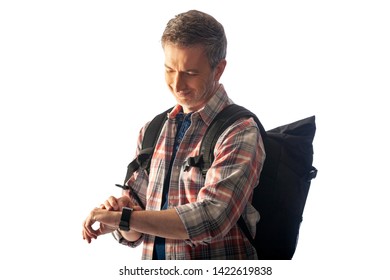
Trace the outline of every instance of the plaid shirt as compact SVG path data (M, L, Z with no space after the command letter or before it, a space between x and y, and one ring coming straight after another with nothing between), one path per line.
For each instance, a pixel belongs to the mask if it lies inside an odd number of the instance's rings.
M263 144L257 125L252 118L238 120L223 133L218 140L214 152L215 160L204 179L199 169L194 167L185 172L183 166L188 157L196 156L199 152L202 137L213 119L224 107L232 103L222 85L204 108L192 114L191 123L182 140L173 163L168 198L168 208L175 208L189 235L189 240L176 240L166 239L165 247L166 259L257 259L256 252L236 223L242 214L253 236L256 230L256 224L260 218L259 214L250 203L253 189L257 185L265 156ZM161 205L164 180L170 164L177 127L175 117L182 108L177 104L170 113L159 137L151 163L150 175L144 170L134 173L128 182L138 194L146 206L146 210L161 210ZM123 239L118 231L113 234L119 242L132 247L137 246L143 241L143 259L152 259L155 236L144 234L141 239L135 242L129 242ZM137 153L140 149L146 125L142 129L139 135Z

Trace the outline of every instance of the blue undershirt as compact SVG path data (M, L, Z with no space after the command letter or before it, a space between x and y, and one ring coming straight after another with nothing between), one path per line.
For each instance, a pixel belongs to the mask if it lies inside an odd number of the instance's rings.
M189 127L191 123L191 113L185 114L181 112L176 115L177 127L177 132L175 137L173 153L171 159L170 165L164 181L163 191L162 196L162 205L161 210L168 209L168 199L169 185L172 167L176 154L176 153L183 138L185 133ZM160 237L156 236L154 246L153 255L153 259L160 260L165 260L166 257L165 252L165 238Z

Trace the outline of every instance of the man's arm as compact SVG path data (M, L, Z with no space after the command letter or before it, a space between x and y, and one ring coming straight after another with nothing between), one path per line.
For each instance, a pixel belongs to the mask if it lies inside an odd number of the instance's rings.
M189 237L185 228L180 218L175 209L166 209L168 210L154 211L135 211L131 214L130 224L131 231L127 232L125 231L120 231L124 238L130 241L134 241L134 235L130 235L132 230L137 232L161 237L171 239L188 239Z
M188 235L184 226L180 218L175 209L166 209L168 210L154 211L134 211L131 216L130 223L131 230L127 232L125 231L120 231L124 238L130 241L134 241L138 239L141 233L158 236L171 239L188 239ZM99 208L95 208L87 218L84 224L83 235L90 238L83 238L86 239L95 239L102 234L100 228L96 230L93 229L93 225L98 222L108 227L115 229L119 227L122 211L115 211Z

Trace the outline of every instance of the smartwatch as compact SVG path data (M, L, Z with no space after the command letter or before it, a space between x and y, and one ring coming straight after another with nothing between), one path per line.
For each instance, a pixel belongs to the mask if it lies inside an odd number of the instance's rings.
M133 209L134 208L124 207L122 209L122 213L119 225L119 227L121 230L128 231L130 230L130 220Z

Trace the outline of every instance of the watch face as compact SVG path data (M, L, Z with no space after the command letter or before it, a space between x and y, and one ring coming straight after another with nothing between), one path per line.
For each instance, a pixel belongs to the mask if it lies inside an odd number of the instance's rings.
M130 224L130 220L131 214L133 209L132 208L124 207L122 209L122 213L120 222L119 227L121 230L128 231L130 230L129 226Z

